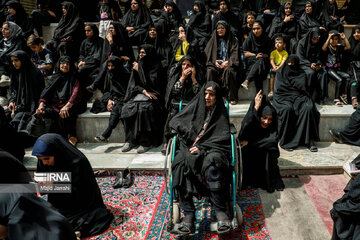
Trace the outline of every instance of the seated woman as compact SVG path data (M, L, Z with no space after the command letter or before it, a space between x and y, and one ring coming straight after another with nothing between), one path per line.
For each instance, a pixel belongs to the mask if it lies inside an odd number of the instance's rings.
M104 132L100 135L95 137L95 140L99 142L107 142L111 134L113 129L116 127L120 120L121 113L128 84L130 73L123 66L124 61L117 57L113 56L108 59L107 63L107 71L99 76L98 81L101 81L103 84L102 92L104 93L101 99L96 99L90 111L91 113L97 113L107 111L111 112L109 120L108 126Z
M161 142L163 126L164 111L163 104L163 87L165 84L165 74L155 50L151 45L140 45L139 60L133 63L133 70L131 74L123 105L121 112L121 119L123 120L125 133L125 140L126 142L122 149L122 152L127 152L140 145L137 150L137 153L143 153L149 150L153 146L159 146Z
M336 1L337 0L325 0L322 6L321 18L322 22L322 26L323 26L328 30L326 31L336 30L339 32L344 32L344 27L340 20L340 18L338 14L338 7Z
M227 176L231 175L230 172L230 149L231 147L229 117L220 93L221 89L217 83L209 81L202 88L198 94L183 111L173 117L169 124L170 128L177 134L178 140L177 148L172 165L173 183L173 188L177 190L180 200L180 207L184 212L184 216L182 220L181 225L176 233L181 234L187 234L195 232L195 207L193 201L193 196L199 197L209 194L210 200L215 210L218 223L218 233L227 233L231 228L229 218L226 212L226 207L229 196L229 180Z
M170 59L171 57L172 47L170 43L166 37L157 29L156 29L155 25L150 25L146 36L144 40L144 44L148 44L152 45L155 49L157 53L160 58L162 66L164 69L168 69L171 60Z
M266 78L270 68L270 62L269 58L272 47L272 43L270 39L266 34L263 28L263 24L259 21L255 21L253 25L252 31L249 36L244 42L242 47L243 49L247 68L246 79L241 85L244 89L248 90L248 86L250 82L254 81L257 92L263 88L263 82Z
M7 95L7 91L10 84L10 72L11 64L10 59L8 55L12 52L18 50L26 50L26 44L25 39L23 35L23 32L20 27L16 24L12 22L4 22L2 25L2 33L3 39L0 40L0 106L8 106Z
M163 11L161 9L161 14L159 18L153 20L157 29L162 29L162 33L167 36L170 37L174 35L177 32L180 25L185 25L185 21L181 14L181 13L177 6L173 1L174 0L166 0Z
M31 13L32 20L34 29L36 30L37 34L40 38L43 38L43 33L42 26L48 26L50 23L57 22L58 18L57 13L57 7L56 5L57 3L51 0L37 0L36 3L36 7Z
M126 32L125 28L121 24L120 22L112 21L109 28L109 32L107 35L105 40L104 41L103 52L101 58L101 64L102 64L111 56L116 56L127 61L131 64L135 59L134 55L128 35ZM104 70L107 67L104 65L101 66Z
M108 229L113 219L113 215L106 207L103 202L102 196L89 161L84 154L58 134L53 134L47 133L38 138L33 148L32 155L38 157L37 172L71 172L71 193L48 193L48 202L52 204L62 215L66 217L75 231L80 231L81 238L99 234Z
M347 7L345 11L344 17L345 17L344 19L347 25L348 24L359 24L360 22L360 15L358 14L360 10L360 2L355 0L350 0L352 1L346 1L344 5L348 6Z
M222 87L224 96L229 100L231 104L236 104L238 99L238 90L239 86L237 76L237 72L239 68L240 64L239 59L239 47L236 39L231 31L227 22L220 20L217 24L216 30L213 34L206 47L205 52L207 56L206 67L207 67L206 76L207 81L211 81L218 82Z
M45 87L45 83L44 78L42 74L38 68L32 63L29 57L25 52L21 50L17 50L9 54L12 64L11 75L10 92L9 103L7 112L8 116L13 115L13 118L11 122L15 129L18 129L18 125L22 123L25 127L28 122L20 122L25 120L21 118L26 113L34 114L36 110L39 102L41 93Z
M297 39L296 37L297 33L297 22L295 17L293 14L292 6L291 2L285 2L279 9L277 16L273 19L271 29L269 34L270 38L274 39L280 33L284 40L287 47L287 52L291 53L295 53L296 49Z
M307 79L307 87L310 91L311 98L315 89L317 93L316 101L321 104L325 104L328 96L328 82L327 73L324 66L322 62L323 56L322 50L323 42L322 37L319 28L312 28L305 36L305 37L300 40L298 44L296 53L300 60L300 64L301 68L305 71Z
M60 240L64 239L75 240L77 239L73 229L67 219L63 216L50 204L35 194L36 190L34 185L34 192L29 193L29 187L26 187L22 184L29 184L32 180L30 175L22 163L9 153L0 149L0 160L1 164L0 175L0 184L12 184L8 187L2 185L1 189L0 200L1 204L0 211L0 239L31 239L35 240L48 239Z
M141 0L131 0L131 8L124 16L122 20L121 24L125 27L129 37L131 45L136 46L137 46L142 43L146 35L147 30L150 25L152 24L152 20L150 16L150 14L147 8L143 5Z
M205 48L206 44L210 37L211 27L211 17L207 11L206 10L205 5L202 1L198 0L195 0L193 4L193 12L189 20L188 25L193 31L195 38L196 38L201 49L202 50Z
M99 71L99 68L101 63L101 59L103 51L104 39L99 36L99 30L95 24L89 23L85 25L85 35L88 37L80 44L80 53L79 60L77 65L78 69L78 77L81 84L82 88L84 88L92 84ZM82 101L86 104L89 99L90 99L92 95L86 91L81 91L83 92Z
M239 29L240 22L238 16L236 16L234 12L231 11L230 1L226 0L220 0L222 1L218 1L219 5L219 12L215 15L213 16L212 21L212 31L216 30L218 21L222 20L228 23L229 27L229 29L235 37L238 37Z
M167 120L165 125L164 132L163 146L162 153L165 154L167 144L172 135L169 128L169 121L179 112L179 108L178 104L182 101L184 106L192 100L196 96L205 80L204 78L204 74L200 65L195 61L197 60L190 56L186 56L175 66L177 67L171 70L169 76L169 80L165 96L165 107L167 108L168 112Z
M352 106L357 109L358 104L358 100L360 96L360 83L358 83L357 79L359 79L360 75L360 25L356 25L358 26L353 27L351 35L348 40L351 46L349 59L350 61L350 70L351 88L350 86L351 98Z
M53 119L54 130L59 133L71 143L75 146L77 142L76 133L76 123L77 115L80 111L79 103L81 99L81 93L80 84L77 78L74 64L68 56L61 56L57 65L57 72L52 75L48 84L41 94L39 106L36 110L36 114L44 114L45 118Z
M11 0L6 3L8 10L9 15L7 16L6 21L10 21L16 23L23 31L25 39L33 33L33 26L32 21L29 17L24 8L21 4L20 1L15 0Z
M81 42L85 39L84 26L84 22L79 16L78 10L74 4L70 2L61 2L62 6L62 10L63 14L54 32L52 39L45 46L53 53L53 57L55 62L62 56L70 56L73 61L77 61L79 55L79 51Z
M346 186L344 190L344 195L339 199L334 202L333 207L330 211L330 215L334 222L332 236L331 240L354 239L359 239L360 237L359 227L360 227L358 219L359 212L360 206L359 201L360 197L359 193L360 181L360 174L355 175L357 176L352 177ZM357 170L360 169L360 155L358 155L352 162Z
M355 112L353 112L347 124L341 129L330 129L329 132L330 134L334 139L337 143L344 143L353 145L360 146L360 108L358 107Z
M305 6L305 10L299 20L299 28L300 26L299 35L299 39L301 39L305 37L305 36L311 29L316 28L320 28L324 30L326 30L325 29L318 20L318 16L316 14L314 9L315 5L313 1L307 1Z
M282 148L286 150L291 151L299 146L304 145L308 147L311 152L317 152L317 148L314 141L319 141L319 126L320 114L312 100L306 85L306 73L300 67L300 61L298 55L290 55L284 66L276 75L273 105L277 112L278 118L278 125L280 142L279 143Z
M280 175L280 171L278 165L278 158L280 154L278 147L277 122L276 112L271 104L261 92L259 92L251 103L248 111L244 119L241 124L241 129L238 138L240 141L242 147L243 167L243 181L242 186L255 188L260 187L267 190L269 193L274 192L274 189L282 191L285 187Z

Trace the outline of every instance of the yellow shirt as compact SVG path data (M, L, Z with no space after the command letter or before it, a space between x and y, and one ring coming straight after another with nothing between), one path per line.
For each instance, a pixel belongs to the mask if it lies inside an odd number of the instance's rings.
M189 43L187 41L183 41L182 43L182 47L183 51L184 54L182 56L181 50L181 46L180 44L176 52L175 59L176 62L180 61L182 57L183 57L187 54L189 47Z
M279 66L284 59L285 61L288 57L288 53L284 50L280 52L276 49L271 52L270 59L274 59L274 62L276 66Z

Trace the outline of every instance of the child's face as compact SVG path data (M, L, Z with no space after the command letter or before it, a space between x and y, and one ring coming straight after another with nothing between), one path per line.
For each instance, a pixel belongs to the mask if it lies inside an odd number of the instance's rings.
M359 41L360 39L360 29L356 29L353 35L353 36L355 39L355 40Z
M246 22L250 25L252 25L255 20L255 16L251 15L248 15L246 19Z
M85 29L85 33L87 37L88 38L92 38L94 34L94 33L90 26L86 26Z
M115 67L113 63L109 61L107 65L108 70L111 71L115 69Z
M275 48L278 50L283 50L284 49L284 45L285 45L283 41L284 40L275 40Z
M226 11L228 8L225 1L221 1L220 4L220 8L219 6L220 10L221 11L223 12Z
M33 44L29 46L32 51L35 52L40 52L42 48L42 45L41 44L37 45L35 44Z
M338 45L339 41L339 37L340 36L336 35L331 37L329 42L332 47L334 47Z
M150 38L156 38L157 34L156 28L152 28L154 27L150 28L149 33Z
M13 16L16 15L16 11L12 8L9 6L7 6L8 12L9 14Z

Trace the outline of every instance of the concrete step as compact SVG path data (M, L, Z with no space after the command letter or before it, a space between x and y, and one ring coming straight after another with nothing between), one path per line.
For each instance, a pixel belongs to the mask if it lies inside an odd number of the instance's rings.
M279 165L282 176L299 175L305 175L310 174L314 175L333 174L342 174L344 163L360 153L360 147L327 142L321 142L317 143L319 150L317 153L311 153L307 148L301 148L290 152L280 149ZM160 148L152 148L149 152L142 154L137 154L135 149L127 153L121 153L122 144L107 143L109 144L88 143L90 144L79 144L78 148L87 156L94 170L119 170L128 167L133 170L160 171L164 170L164 162L165 158L160 152ZM36 157L31 156L31 149L27 149L24 163L28 170L32 171L36 170L36 165L37 161Z
M334 128L342 128L347 123L349 118L354 111L351 105L344 105L343 107L339 107L332 105L316 105L321 115L319 131L320 129L320 140L326 142L333 141L329 133L329 129ZM89 107L87 111L79 116L77 122L77 133L79 142L86 143L95 143L94 137L100 135L107 127L110 114L109 112L94 114L89 111ZM242 121L248 110L250 102L248 101L241 101L239 104L230 106L230 119L235 125L238 130L240 129ZM113 132L109 140L112 143L119 143L125 141L123 126L120 122Z

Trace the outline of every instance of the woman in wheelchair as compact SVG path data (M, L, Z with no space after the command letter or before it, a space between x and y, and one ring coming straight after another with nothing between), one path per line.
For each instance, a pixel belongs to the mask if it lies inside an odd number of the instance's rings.
M226 210L226 206L229 199L230 181L227 176L231 176L230 159L230 150L231 146L229 117L220 94L220 87L217 83L209 81L202 88L197 96L188 104L186 108L174 117L169 124L171 130L176 133L179 140L172 166L173 184L173 188L177 191L180 202L180 207L185 213L179 228L173 233L180 234L187 234L195 232L194 217L195 219L195 208L192 197L194 196L198 197L208 195L211 203L215 210L217 219L217 229L218 233L225 233L231 231L231 224Z
M241 125L241 130L238 137L242 146L243 166L243 180L242 185L245 187L261 187L271 193L275 190L282 191L285 187L280 175L278 164L278 158L280 154L278 147L277 120L276 112L260 89L250 105L249 109Z

